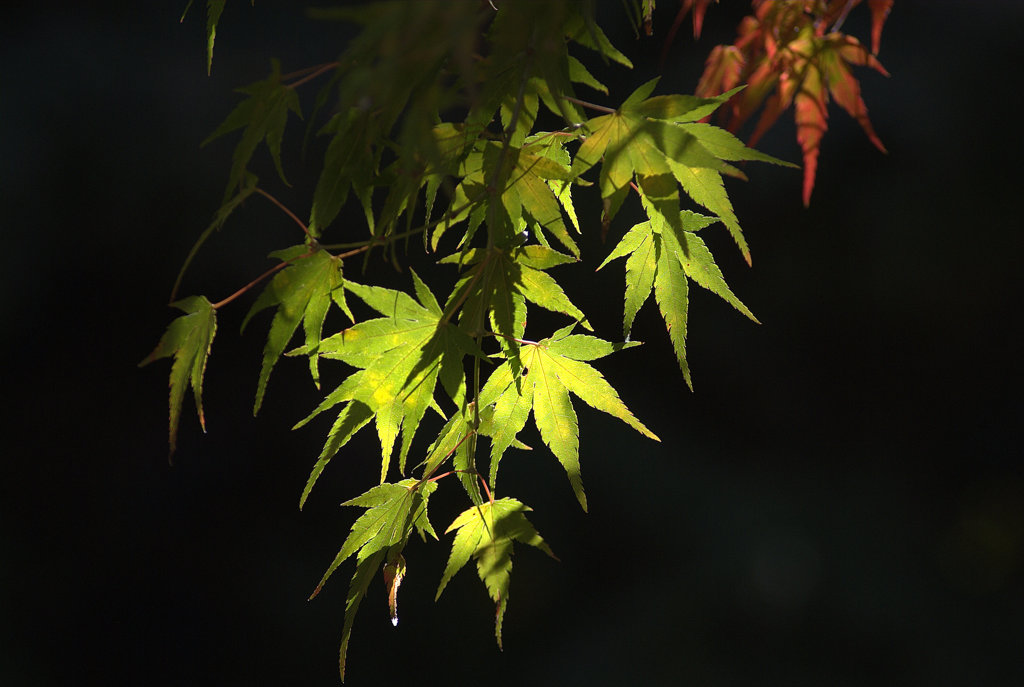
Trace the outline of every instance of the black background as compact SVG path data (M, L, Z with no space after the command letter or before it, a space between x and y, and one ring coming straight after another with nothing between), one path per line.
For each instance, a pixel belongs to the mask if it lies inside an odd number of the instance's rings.
M890 154L878 154L844 112L833 111L811 208L800 206L800 173L758 164L729 188L755 257L748 270L721 227L709 239L731 286L765 323L758 327L706 292L692 296L689 354L696 392L686 391L656 313L648 303L633 334L649 342L599 366L629 405L664 441L658 445L580 405L582 466L592 512L580 513L560 467L545 450L513 454L503 465L503 489L536 508L531 517L562 561L522 548L516 557L503 653L494 646L491 603L472 572L460 572L437 605L432 600L448 545L411 543L398 630L391 627L379 581L363 605L350 649L349 684L554 684L735 685L1024 685L1024 482L1019 454L1019 218L1019 38L1024 2L897 0L879 54L893 78L860 72L871 117ZM199 7L180 25L181 3L62 5L16 10L0 24L0 110L4 431L0 488L0 685L334 684L348 565L313 603L305 600L347 532L354 513L336 505L372 484L380 453L369 430L334 460L302 513L296 503L327 426L288 432L320 399L299 360L280 363L259 419L250 412L266 317L238 336L244 305L223 311L204 390L209 433L201 435L187 400L175 466L166 464L166 363L137 370L173 314L162 306L187 249L215 210L230 163L230 142L198 146L237 100L230 89L264 77L270 56L281 56L285 72L335 58L349 28L312 22L287 3L231 3L223 18L212 77L206 78ZM221 299L267 266L266 252L299 241L291 221L256 197L209 243L184 288ZM558 274L605 339L620 333L622 264L587 278L607 249L590 233L583 262ZM711 8L701 42L680 33L659 92L692 91L709 47L730 40L746 2ZM637 59L636 73L609 77L615 94L652 75L671 10L663 10L659 36L638 43L624 26L612 39ZM308 208L314 165L286 155L291 191L261 167L263 183L293 208ZM759 147L782 158L799 159L791 123L782 122ZM441 489L430 508L439 531L463 505L455 483ZM371 262L372 279L405 286L408 277ZM579 199L580 219L594 227L598 206ZM867 38L863 7L846 28ZM447 270L424 265L425 277L450 284Z

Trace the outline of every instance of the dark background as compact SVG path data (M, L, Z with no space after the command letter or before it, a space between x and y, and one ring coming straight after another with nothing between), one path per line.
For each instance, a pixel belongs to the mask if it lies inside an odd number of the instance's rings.
M733 288L765 324L757 327L705 292L693 295L689 349L696 393L686 391L653 306L642 311L634 336L649 343L600 365L627 403L664 441L656 445L580 404L582 465L592 512L580 513L560 467L545 450L513 454L503 465L503 490L522 498L562 563L521 547L515 562L503 653L494 646L491 603L472 571L459 573L437 605L432 600L448 545L410 543L399 629L391 628L379 581L362 607L350 649L349 684L884 685L1024 685L1024 482L1019 454L1019 271L1020 123L1016 109L1023 2L898 0L883 37L881 59L893 77L859 72L874 125L891 153L878 154L846 114L834 109L811 209L801 208L799 172L760 165L729 189L753 250L754 269L746 268L723 230L713 230L710 242ZM187 399L175 466L166 464L166 363L136 370L173 315L163 304L187 249L216 209L230 163L231 142L197 146L237 101L230 88L265 77L269 56L282 57L285 71L334 59L348 28L310 22L288 3L229 3L218 39L213 76L206 78L200 6L180 25L181 2L53 6L9 11L0 27L0 111L4 432L0 483L0 685L334 684L349 563L313 603L305 600L346 534L355 512L336 506L372 483L380 453L369 430L333 461L303 513L296 503L328 424L288 432L320 399L299 360L278 365L260 418L249 413L268 317L238 336L244 305L223 310L204 390L209 433L201 435ZM184 288L220 299L264 269L267 251L298 241L291 221L256 197L207 246ZM692 91L709 47L730 40L746 2L711 8L701 42L681 33L659 92ZM569 292L607 339L620 332L622 263ZM650 77L671 12L663 9L659 35L637 44L625 27L612 37L639 65L613 88ZM311 166L296 156L285 160L294 191L261 169L263 182L302 215L312 189ZM439 532L463 506L454 483L440 490L430 508ZM784 121L759 147L797 161L792 125ZM590 239L582 265L563 268L562 280L584 279L609 247ZM863 7L846 29L867 38ZM576 206L593 228L598 208L579 199ZM378 262L371 278L406 284ZM430 279L451 279L448 271L425 266Z

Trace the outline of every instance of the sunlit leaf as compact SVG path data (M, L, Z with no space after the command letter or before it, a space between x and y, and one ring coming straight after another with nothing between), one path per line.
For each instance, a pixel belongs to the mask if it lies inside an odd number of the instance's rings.
M512 565L513 543L517 541L539 549L555 559L555 555L524 514L531 509L515 499L505 498L468 509L458 516L445 532L456 531L451 552L434 599L439 598L450 580L472 558L476 560L478 573L496 607L495 635L500 648L502 642L502 623L509 596L510 577Z
M658 440L656 436L634 417L602 375L584 361L599 358L617 349L612 345L595 338L583 351L573 338L556 336L519 347L522 372L517 378L509 362L505 362L493 372L481 392L480 405L495 404L495 413L508 418L508 427L492 439L492 476L497 472L497 462L515 435L524 424L527 406L532 409L535 424L544 442L563 466L580 504L586 511L587 503L583 488L579 459L579 433L577 416L570 399L570 392L593 407L618 418L649 438Z
M172 321L156 347L139 365L140 367L166 357L174 357L169 380L169 455L173 456L176 449L176 438L184 395L188 386L192 387L200 425L205 433L205 419L202 406L202 385L207 361L216 330L216 311L205 297L195 296L176 301L172 306L186 313Z
M241 140L237 144L234 151L228 185L225 194L225 202L236 191L243 179L250 161L259 143L265 140L278 174L282 181L287 184L281 161L281 145L289 111L301 117L301 111L297 94L295 90L281 83L280 66L276 59L272 64L272 70L268 78L237 90L247 96L202 144L206 144L238 129L243 129Z
M264 351L254 406L254 414L259 412L271 371L301 322L305 333L305 346L312 350L319 345L323 324L331 303L335 302L353 319L344 297L342 262L324 251L311 251L303 245L276 252L272 256L291 263L277 274L252 306L242 325L243 330L251 317L264 309L276 307ZM318 389L320 385L318 356L311 356L309 360L312 378Z

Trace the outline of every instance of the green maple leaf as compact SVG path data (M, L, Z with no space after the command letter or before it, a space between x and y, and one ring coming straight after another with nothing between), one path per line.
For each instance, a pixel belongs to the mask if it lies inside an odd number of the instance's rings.
M757 320L747 307L731 292L706 245L696 232L714 222L716 218L685 211L678 213L675 222L668 222L654 200L644 195L643 202L650 219L632 227L597 269L602 268L612 260L627 256L624 319L624 336L628 340L635 316L653 290L668 331L681 370L688 385L692 389L692 381L685 350L688 307L688 279L715 293L753 321Z
M247 166L259 143L265 140L276 169L282 181L287 185L281 161L281 144L289 110L302 118L298 96L294 89L281 83L280 64L274 59L271 73L267 78L236 90L249 96L239 104L201 145L206 144L226 134L239 129L245 129L234 151L231 170L225 196L225 202L243 181Z
M545 246L527 245L506 249L469 249L441 260L442 263L461 263L470 267L454 288L448 307L456 300L465 300L459 325L471 336L478 335L488 320L507 358L518 373L519 367L519 343L525 329L527 301L551 311L569 315L587 329L591 327L583 312L572 303L556 280L543 270L576 260Z
M207 49L207 67L208 75L211 73L213 52L217 28L220 18L227 0L207 0L207 7L206 39ZM192 5L194 0L189 0L181 16L180 21L184 21L185 17Z
M578 259L580 254L579 249L567 230L562 217L562 207L572 208L571 199L565 190L572 176L571 167L567 164L568 156L561 147L557 138L541 135L535 142L512 152L514 164L509 183L502 196L503 201L509 208L521 208L540 230L550 232Z
M634 68L631 61L622 53L612 45L609 39L595 20L592 12L587 11L581 6L580 10L571 15L565 25L566 34L574 42L598 52L604 59L616 62L630 69Z
M306 347L313 350L319 345L323 324L332 300L346 313L350 320L355 320L345 301L342 261L321 250L311 252L307 246L296 246L270 254L272 256L291 263L277 274L259 296L242 323L243 331L253 315L267 308L277 307L265 346L254 406L254 415L259 411L271 372L301 322L304 328ZM319 389L318 356L309 356L310 371L314 382Z
M358 189L366 184L360 181L374 177L374 160L366 141L371 139L374 134L368 113L353 109L347 113L336 113L320 132L333 135L325 153L324 164L315 189L308 228L311 235L319 237L323 231L337 216L348 197L349 190L354 186Z
M553 552L526 517L525 512L532 510L514 498L504 498L467 509L454 520L445 532L456 531L450 556L436 593L435 600L439 598L450 580L472 558L476 560L478 574L496 605L495 632L498 645L502 645L502 624L509 597L510 575L512 566L513 542L517 541L538 548L557 560Z
M344 543L311 595L310 600L318 595L326 582L342 563L350 557L356 555L357 567L348 590L340 654L340 669L342 681L344 677L347 649L356 613L372 579L376 574L385 558L397 561L413 530L438 538L429 521L427 513L427 501L436 488L436 482L422 482L412 479L407 479L395 484L382 484L372 488L363 494L342 504L346 506L359 506L367 509L353 524Z
M469 228L459 245L467 249L477 228L485 218L499 248L510 248L520 243L521 223L527 220L534 227L538 240L546 244L545 232L550 233L578 259L580 253L563 220L563 211L567 214L578 232L579 227L572 202L570 187L574 177L563 138L549 132L530 136L522 147L507 146L491 141L477 145L475 150L467 154L458 170L461 180L452 196L446 220L435 228L431 242L433 249L437 248L440 238L448 228L469 219ZM494 203L489 188L497 184L501 186L500 203Z
M339 414L301 497L301 507L326 464L351 437L371 419L375 419L382 448L381 482L385 481L397 436L403 435L398 468L403 472L414 434L428 407L435 405L433 394L438 379L450 397L458 403L465 397L462 362L464 355L482 355L473 340L446 319L435 298L416 273L411 272L419 302L401 291L346 282L344 286L384 316L361 322L339 333L321 340L317 346L305 346L289 353L314 355L339 360L361 369L346 378L299 426L321 413L341 403L347 403Z
M672 177L694 201L717 215L728 229L749 264L750 253L722 181L722 174L744 176L727 161L755 160L784 165L789 164L748 148L729 133L712 126L694 123L710 114L739 89L735 89L715 98L675 95L649 97L657 83L656 79L643 85L631 94L616 112L589 120L586 124L588 134L578 150L573 163L573 172L578 176L603 159L599 176L599 184L605 205L604 222L606 226L621 206L631 181L657 177ZM673 223L674 210L665 215Z
M629 411L614 389L599 372L587 363L616 351L636 346L637 342L614 344L591 336L570 334L572 325L539 342L525 344L520 346L521 373L517 374L508 360L493 371L480 393L480 406L494 405L491 463L492 482L496 479L497 465L504 452L524 426L531 410L542 439L565 469L572 487L583 509L588 508L580 471L577 416L570 399L570 392L592 407L618 418L652 440L661 441Z
M162 358L174 357L170 375L169 412L169 456L173 456L176 449L176 438L184 395L187 387L192 387L200 425L205 433L205 419L201 401L203 377L210 350L216 331L216 311L205 297L197 296L183 299L170 304L186 313L171 322L155 349L140 363L140 367Z

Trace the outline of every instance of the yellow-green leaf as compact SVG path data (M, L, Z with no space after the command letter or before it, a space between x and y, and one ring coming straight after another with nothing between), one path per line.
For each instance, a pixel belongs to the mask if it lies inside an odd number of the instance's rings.
M171 305L187 313L172 321L156 347L139 365L141 367L161 358L174 357L169 382L169 456L173 456L176 449L176 439L184 393L189 385L193 389L196 408L200 424L205 433L205 419L201 401L203 379L210 350L216 331L216 311L205 297L195 296L177 301Z

